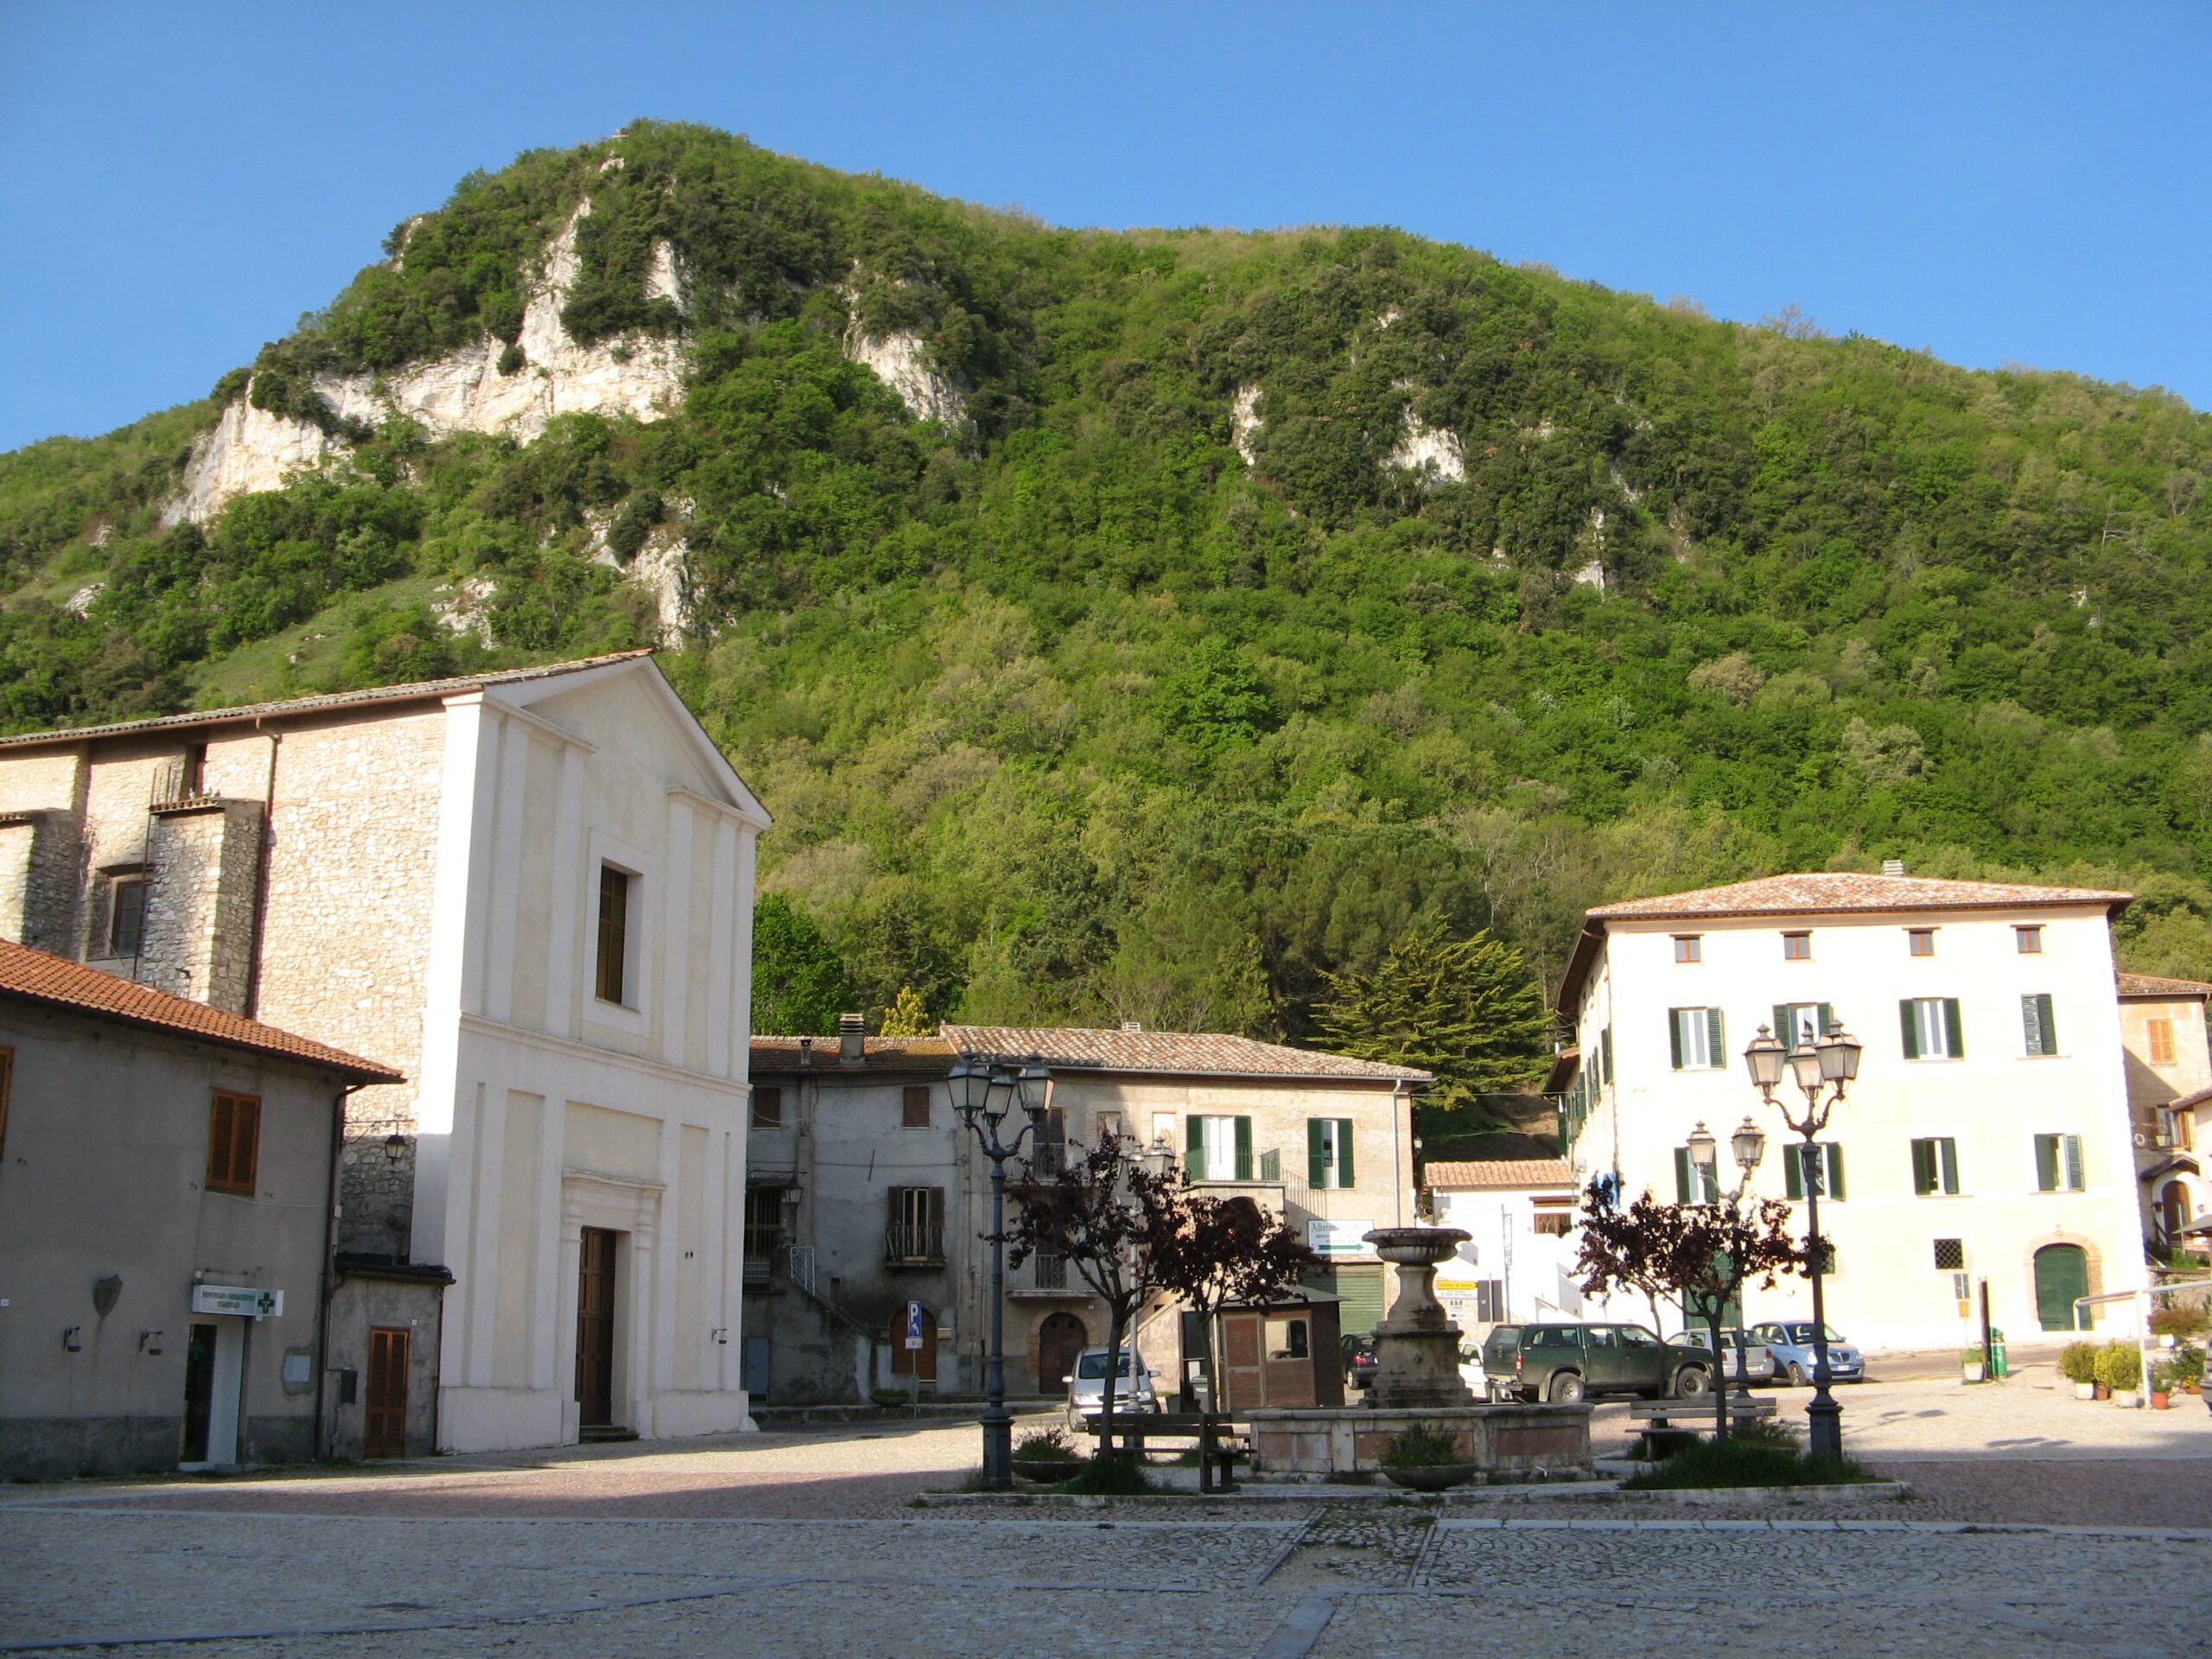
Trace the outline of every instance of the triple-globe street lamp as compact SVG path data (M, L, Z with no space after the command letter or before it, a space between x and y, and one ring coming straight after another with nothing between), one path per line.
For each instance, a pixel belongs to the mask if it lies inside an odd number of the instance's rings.
M1779 1107L1788 1128L1802 1138L1793 1152L1799 1160L1808 1209L1808 1252L1811 1274L1815 1361L1815 1397L1808 1408L1809 1453L1817 1459L1840 1459L1841 1406L1833 1396L1822 1287L1827 1252L1821 1247L1817 1209L1823 1173L1817 1138L1857 1075L1863 1046L1835 1026L1811 1041L1800 1031L1788 1046L1763 1025L1743 1056L1765 1103ZM1775 1095L1786 1069L1805 1098L1803 1111L1796 1113Z
M1734 1217L1764 1153L1766 1136L1749 1116L1731 1136L1731 1148L1742 1176L1733 1192L1721 1194L1716 1167L1718 1147L1716 1139L1700 1120L1689 1137L1687 1148L1701 1185L1712 1201ZM1718 1329L1726 1304L1713 1312L1716 1345L1726 1341L1734 1346L1738 1398L1732 1404L1727 1399L1725 1351L1715 1345L1715 1439L1726 1439L1731 1410L1747 1410L1750 1403L1745 1366L1745 1338L1733 1329L1724 1335Z

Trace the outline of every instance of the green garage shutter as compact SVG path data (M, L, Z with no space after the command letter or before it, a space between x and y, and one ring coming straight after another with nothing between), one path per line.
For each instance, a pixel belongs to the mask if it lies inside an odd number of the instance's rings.
M1309 1281L1318 1288L1331 1292L1339 1299L1340 1332L1347 1335L1370 1334L1382 1319L1385 1311L1382 1268L1378 1264L1345 1264L1322 1270Z

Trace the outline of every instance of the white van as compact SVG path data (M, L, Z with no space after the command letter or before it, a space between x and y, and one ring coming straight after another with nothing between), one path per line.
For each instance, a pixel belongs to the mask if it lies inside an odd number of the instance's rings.
M1068 1385L1066 1415L1070 1430L1079 1436L1087 1433L1103 1412L1104 1383L1109 1370L1106 1349L1086 1349L1078 1355L1072 1372L1065 1379ZM1141 1355L1122 1351L1120 1373L1115 1386L1115 1415L1161 1413L1163 1408L1153 1386L1156 1373L1146 1366Z

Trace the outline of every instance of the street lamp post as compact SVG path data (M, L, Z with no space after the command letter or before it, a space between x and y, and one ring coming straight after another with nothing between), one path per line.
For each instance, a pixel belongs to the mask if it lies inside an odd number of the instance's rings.
M1808 1240L1812 1290L1815 1357L1815 1397L1808 1407L1809 1455L1819 1459L1840 1459L1840 1406L1832 1394L1823 1292L1826 1251L1820 1247L1818 1198L1823 1174L1816 1139L1856 1076L1863 1046L1849 1034L1834 1027L1810 1042L1801 1034L1788 1046L1763 1025L1744 1053L1748 1070L1766 1103L1779 1107L1787 1127L1802 1139L1791 1151L1798 1158L1808 1207ZM1796 1115L1775 1096L1785 1066L1805 1099L1803 1112Z
M1700 1121L1688 1141L1689 1155L1702 1185L1718 1208L1725 1205L1729 1217L1734 1218L1764 1153L1765 1135L1748 1116L1731 1137L1731 1147L1742 1175L1733 1192L1721 1194L1716 1167L1718 1143ZM1715 1343L1715 1438L1726 1439L1730 1410L1749 1406L1743 1341L1733 1338L1738 1400L1732 1404L1728 1401L1719 1313L1726 1311L1726 1304L1713 1312L1710 1322ZM1733 1261L1729 1267L1732 1277L1738 1270Z
M948 1077L948 1089L957 1114L975 1135L983 1155L991 1161L992 1206L989 1340L987 1359L987 1405L982 1418L984 1488L992 1491L1013 1488L1011 1417L1005 1405L1003 1354L1005 1166L1044 1120L1051 1074L1034 1056L1020 1067L964 1052ZM1000 1132L1012 1106L1019 1102L1025 1120L1009 1141Z

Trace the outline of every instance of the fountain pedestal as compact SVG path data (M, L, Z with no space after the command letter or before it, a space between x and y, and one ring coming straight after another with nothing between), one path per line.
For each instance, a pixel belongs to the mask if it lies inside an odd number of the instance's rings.
M1398 1268L1398 1294L1382 1321L1374 1330L1378 1371L1365 1395L1365 1404L1378 1410L1472 1406L1474 1398L1459 1372L1459 1357L1462 1335L1433 1294L1434 1272L1471 1235L1456 1228L1402 1227L1372 1230L1363 1236L1381 1259Z

